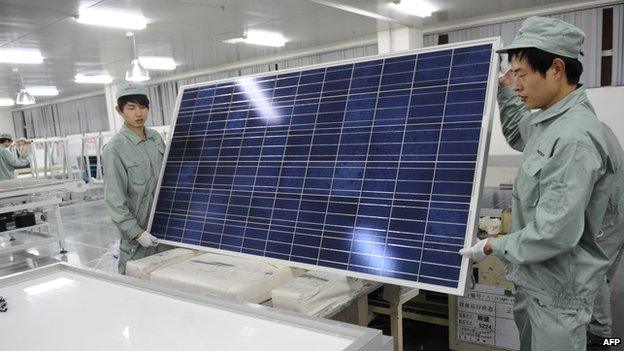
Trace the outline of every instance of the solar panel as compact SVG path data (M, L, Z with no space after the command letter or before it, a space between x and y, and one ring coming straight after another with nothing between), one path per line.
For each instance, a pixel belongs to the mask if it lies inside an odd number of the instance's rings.
M498 44L497 39L469 43L423 49L413 52L375 57L329 65L237 78L182 87L179 95L173 132L170 139L150 224L151 233L166 241L206 247L211 250L280 260L296 266L334 270L356 277L462 295L468 266L457 251L472 241L487 145L496 64L494 51Z

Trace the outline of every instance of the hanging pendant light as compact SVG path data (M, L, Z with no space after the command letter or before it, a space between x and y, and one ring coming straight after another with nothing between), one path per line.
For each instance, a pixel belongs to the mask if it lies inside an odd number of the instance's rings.
M36 103L36 102L33 96L29 94L25 88L23 88L17 93L16 98L16 104L19 105L31 105Z
M23 78L20 74L20 79L21 87L19 91L16 95L15 103L18 105L31 105L36 103L35 99L34 98L26 89L23 80Z
M148 70L143 67L139 62L137 53L135 37L133 32L128 32L127 37L131 40L132 52L132 60L130 66L126 72L125 76L125 80L129 82L143 82L149 80L150 78Z

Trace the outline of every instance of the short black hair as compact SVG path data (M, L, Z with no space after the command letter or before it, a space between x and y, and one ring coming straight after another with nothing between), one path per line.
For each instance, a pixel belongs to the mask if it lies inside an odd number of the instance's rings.
M577 59L576 59L555 54L536 48L519 48L517 49L512 49L508 51L508 61L511 62L513 58L517 58L520 61L525 59L530 67L535 71L537 71L543 77L545 77L548 70L552 65L554 60L558 58L564 61L566 77L569 84L574 85L578 85L583 69L582 63Z
M0 144L3 144L8 141L12 142L12 139L6 138L0 138Z
M147 96L142 94L132 94L134 95L129 95L123 96L118 98L117 103L118 108L122 111L126 104L130 103L134 103L140 105L138 106L144 107L149 109L149 100Z

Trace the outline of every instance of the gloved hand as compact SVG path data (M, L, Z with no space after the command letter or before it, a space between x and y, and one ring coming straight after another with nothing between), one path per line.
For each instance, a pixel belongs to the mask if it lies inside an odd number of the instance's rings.
M477 242L473 247L460 249L459 254L463 256L473 260L474 262L478 262L482 260L487 256L484 250L485 246L488 242L489 239L482 239Z
M144 231L143 233L139 235L136 239L139 244L143 247L154 247L158 245L158 239L147 231Z

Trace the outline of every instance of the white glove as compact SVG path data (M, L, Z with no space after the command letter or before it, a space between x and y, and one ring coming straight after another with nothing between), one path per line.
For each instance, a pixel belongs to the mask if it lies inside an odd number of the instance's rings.
M489 239L483 239L478 241L475 245L469 248L460 249L459 254L463 256L473 260L474 262L478 262L482 260L487 256L484 251L485 246L488 242Z
M139 235L136 239L139 244L143 247L154 247L158 245L158 239L147 231L144 231L143 233Z

